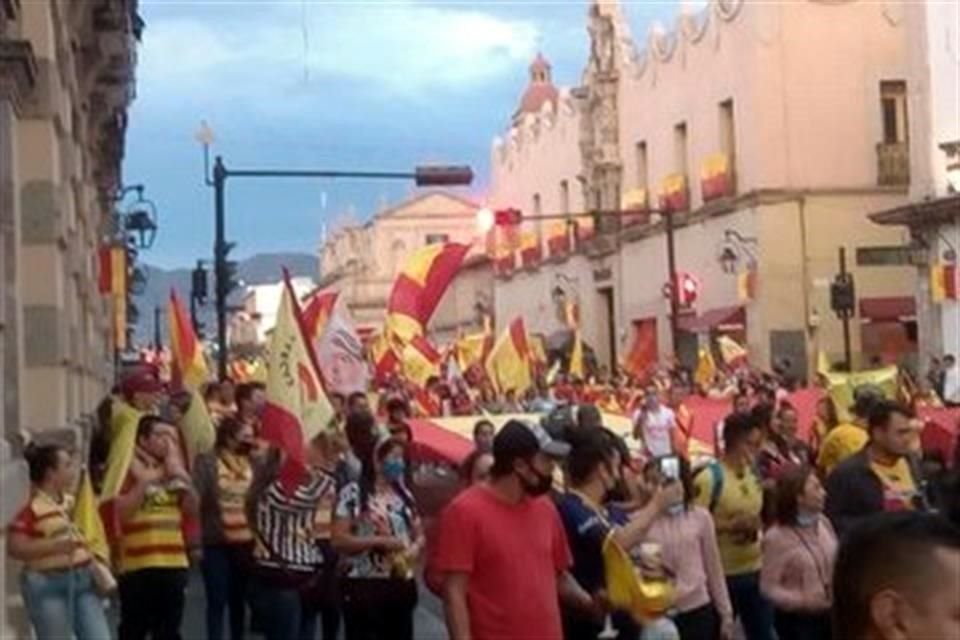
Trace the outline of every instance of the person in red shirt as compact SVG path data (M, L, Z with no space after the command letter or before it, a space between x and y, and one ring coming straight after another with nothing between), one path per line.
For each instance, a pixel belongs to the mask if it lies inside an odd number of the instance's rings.
M447 507L442 515L432 569L443 576L443 594L448 630L452 640L482 640L490 638L536 638L540 640L559 640L562 636L559 602L590 612L602 621L604 613L599 605L569 574L572 560L563 526L555 507L547 496L552 486L556 460L568 455L569 444L552 440L541 426L511 419L496 435L493 442L494 461L489 481L476 484L463 492Z

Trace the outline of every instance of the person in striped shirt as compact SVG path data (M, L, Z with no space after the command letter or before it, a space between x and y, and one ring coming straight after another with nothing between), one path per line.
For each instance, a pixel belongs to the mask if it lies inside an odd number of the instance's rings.
M109 640L110 634L102 603L97 593L91 567L93 558L80 531L73 525L68 514L72 508L72 499L66 492L75 480L75 469L72 457L63 447L56 445L27 446L26 455L32 487L30 499L8 528L8 552L11 557L24 563L21 579L21 590L28 615L38 640L59 640L73 636L78 640Z
M294 486L288 486L282 472L288 454L275 447L270 448L262 465L257 468L246 501L247 518L254 540L250 587L250 601L254 616L267 640L297 640L315 637L317 613L305 600L305 595L312 591L323 574L326 560L321 546L317 544L318 510L329 507L335 494L335 480L331 474L319 472L316 468L304 469Z

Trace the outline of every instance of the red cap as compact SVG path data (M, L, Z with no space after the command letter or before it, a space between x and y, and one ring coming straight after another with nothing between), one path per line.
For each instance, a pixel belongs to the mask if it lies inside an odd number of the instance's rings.
M124 378L121 384L121 391L124 396L130 397L137 393L161 393L164 389L164 385L154 376L146 372L138 372Z

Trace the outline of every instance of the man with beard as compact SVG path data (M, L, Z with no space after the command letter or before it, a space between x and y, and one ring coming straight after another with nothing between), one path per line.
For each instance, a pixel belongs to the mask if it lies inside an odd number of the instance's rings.
M557 460L569 454L570 445L552 439L541 426L511 419L496 435L493 442L494 461L489 482L475 485L461 493L446 509L441 519L434 566L443 577L445 610L450 637L456 640L514 637L558 640L563 636L559 604L578 608L601 619L601 611L589 594L578 585L569 572L572 560L563 526L555 507L546 495L551 489Z

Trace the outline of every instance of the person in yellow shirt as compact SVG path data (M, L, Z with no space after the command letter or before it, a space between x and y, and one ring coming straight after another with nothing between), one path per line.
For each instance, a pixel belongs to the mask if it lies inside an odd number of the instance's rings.
M828 476L837 465L862 449L867 444L868 438L866 428L867 418L873 406L883 399L882 393L873 386L863 385L854 390L854 404L850 410L853 415L853 421L841 423L828 433L821 444L817 459L817 465L824 478Z
M698 504L709 509L713 515L720 554L735 615L739 618L748 640L770 640L774 639L772 606L760 593L759 578L762 553L760 543L762 525L761 518L763 491L760 480L754 471L755 460L763 441L763 434L760 423L752 414L734 413L725 419L723 428L724 454L720 460L712 462L696 474L695 481L695 499Z

